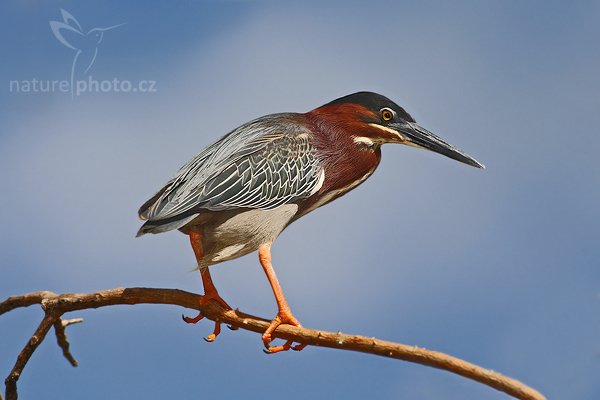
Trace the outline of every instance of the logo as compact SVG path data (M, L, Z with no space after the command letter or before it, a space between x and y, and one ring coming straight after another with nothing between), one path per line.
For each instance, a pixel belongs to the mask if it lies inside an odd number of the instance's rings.
M86 34L74 16L64 9L60 9L63 18L63 22L57 21L49 21L51 30L60 43L75 51L70 74L71 91L73 90L75 78L79 79L87 74L97 58L99 48L106 31L125 25L125 23L123 23L105 28L96 28L90 29Z
M40 93L57 92L70 93L72 98L87 92L156 92L156 81L150 80L141 80L137 82L115 78L101 81L96 80L89 74L102 51L103 41L105 34L113 35L112 31L127 24L122 23L106 27L95 27L86 31L75 17L68 10L60 9L62 21L50 20L49 25L52 33L61 44L74 51L69 74L69 80L42 80L35 78L30 80L14 81L9 81L9 92L28 93Z

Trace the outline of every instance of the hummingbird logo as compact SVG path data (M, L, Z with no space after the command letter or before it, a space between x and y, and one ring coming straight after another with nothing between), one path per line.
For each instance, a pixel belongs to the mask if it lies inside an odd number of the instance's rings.
M98 54L98 50L103 38L105 32L124 25L123 23L104 28L93 28L85 33L80 24L72 14L62 8L61 11L63 21L49 21L50 27L55 37L65 46L75 51L71 69L70 84L71 82L71 93L73 96L73 84L76 77L81 77L87 74L94 63Z

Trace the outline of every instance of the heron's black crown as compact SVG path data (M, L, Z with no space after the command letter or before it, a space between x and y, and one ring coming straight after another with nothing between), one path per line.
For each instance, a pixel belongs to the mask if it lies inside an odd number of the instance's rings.
M393 110L397 113L398 117L407 122L415 122L411 115L391 100L384 96L373 92L363 91L355 93L334 100L326 105L341 104L359 104L377 113L383 108L387 107Z

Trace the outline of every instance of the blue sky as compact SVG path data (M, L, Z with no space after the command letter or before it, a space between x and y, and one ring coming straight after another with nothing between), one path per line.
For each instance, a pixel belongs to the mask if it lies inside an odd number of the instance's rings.
M309 110L337 97L361 90L377 91L399 102L424 126L488 165L483 171L417 149L391 145L384 147L382 164L373 177L349 195L303 218L285 231L273 247L274 264L294 313L306 327L367 335L443 351L522 380L552 398L597 399L600 395L600 243L600 158L600 49L600 6L595 2L310 2L297 5L268 2L136 2L8 1L0 5L1 54L0 73L0 181L4 187L0 210L0 297L30 291L83 292L122 286L172 287L197 292L202 288L186 238L177 232L135 239L138 206L157 190L181 165L208 144L250 118L274 112ZM220 396L225 397L314 398L500 399L506 396L484 386L427 367L346 352L308 348L304 352L265 356L258 334L225 331L213 345L200 339L211 331L208 322L189 327L180 320L181 309L164 306L134 306L81 312L86 323L69 328L72 349L81 366L69 367L51 337L37 350L19 383L24 400L59 392L61 398L111 399ZM68 10L85 30L127 23L105 33L87 79L156 82L152 93L87 92L73 98L67 93L16 93L9 90L10 80L69 80L74 53L55 38L48 21L62 20L60 9ZM272 318L277 308L255 254L213 268L217 288L234 308ZM0 370L6 376L18 352L41 318L40 309L27 309L1 317Z

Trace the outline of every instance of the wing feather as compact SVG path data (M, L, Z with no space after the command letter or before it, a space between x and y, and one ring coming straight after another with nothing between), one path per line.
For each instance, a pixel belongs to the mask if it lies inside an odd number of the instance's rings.
M139 212L141 218L156 221L188 216L194 211L209 210L215 211L239 208L252 208L269 209L313 195L322 183L323 170L317 155L310 141L310 132L299 123L290 123L290 114L278 114L257 119L242 126L204 150L181 168L179 172L150 200L143 205Z

